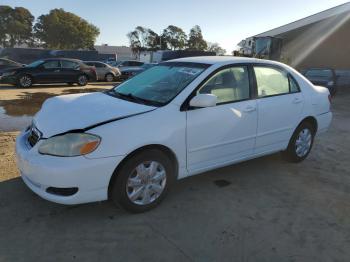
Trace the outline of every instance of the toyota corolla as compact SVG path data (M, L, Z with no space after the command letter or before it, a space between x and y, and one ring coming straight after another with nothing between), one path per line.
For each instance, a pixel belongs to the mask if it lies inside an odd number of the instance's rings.
M62 204L77 204L110 199L131 212L141 212L151 209L161 202L174 181L210 170L280 151L289 161L300 162L307 157L313 145L315 136L327 130L332 118L329 92L326 88L315 86L295 70L281 63L247 58L219 57L197 57L178 59L162 63L105 92L79 94L59 96L46 100L41 109L35 116L31 125L18 136L16 143L18 166L24 182L34 192L45 199Z

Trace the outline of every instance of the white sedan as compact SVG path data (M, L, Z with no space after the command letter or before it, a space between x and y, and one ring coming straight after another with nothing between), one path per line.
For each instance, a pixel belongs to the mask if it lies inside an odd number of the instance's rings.
M295 70L281 63L247 58L221 57L197 57L178 59L162 63L142 73L107 92L66 95L48 99L34 118L32 125L19 135L16 142L18 164L23 180L30 189L45 199L64 204L76 204L110 199L132 212L143 212L159 204L175 180L261 156L282 151L289 161L300 162L306 158L312 147L315 135L328 130L332 117L329 94L327 88L315 86Z

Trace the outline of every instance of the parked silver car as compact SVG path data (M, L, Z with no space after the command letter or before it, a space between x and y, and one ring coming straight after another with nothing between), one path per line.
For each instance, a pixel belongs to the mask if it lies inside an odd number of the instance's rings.
M113 81L118 80L121 74L120 70L118 68L114 67L111 66L105 63L97 61L84 61L84 63L90 66L95 66L97 75L97 80L102 81L112 82Z

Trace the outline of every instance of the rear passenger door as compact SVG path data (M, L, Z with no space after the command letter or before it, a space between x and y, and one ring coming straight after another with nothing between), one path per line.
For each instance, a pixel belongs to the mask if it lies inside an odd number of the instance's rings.
M257 90L257 98L258 120L257 134L255 152L257 154L262 154L274 151L285 149L294 130L300 120L301 115L304 103L303 97L299 87L295 79L283 69L278 67L256 65L254 68Z
M81 72L80 70L80 66L77 62L66 60L61 60L61 64L62 70L61 75L62 81L67 83L72 82L76 82L78 78L78 76Z

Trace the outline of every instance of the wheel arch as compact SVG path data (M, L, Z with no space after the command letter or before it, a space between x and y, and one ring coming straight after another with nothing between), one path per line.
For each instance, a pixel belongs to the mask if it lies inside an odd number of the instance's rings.
M173 166L175 170L175 180L178 176L179 170L179 163L177 158L176 155L173 150L166 146L159 144L149 144L151 145L146 145L138 148L129 153L117 166L114 171L110 179L108 187L108 198L110 198L110 194L112 189L113 182L117 176L118 172L122 167L130 158L139 153L145 151L155 149L160 151L166 154L169 158L173 164Z
M318 129L318 125L317 120L314 116L307 116L309 117L305 117L299 124L296 129L302 124L306 122L311 124L313 126L314 130L313 130L315 133L315 135Z

